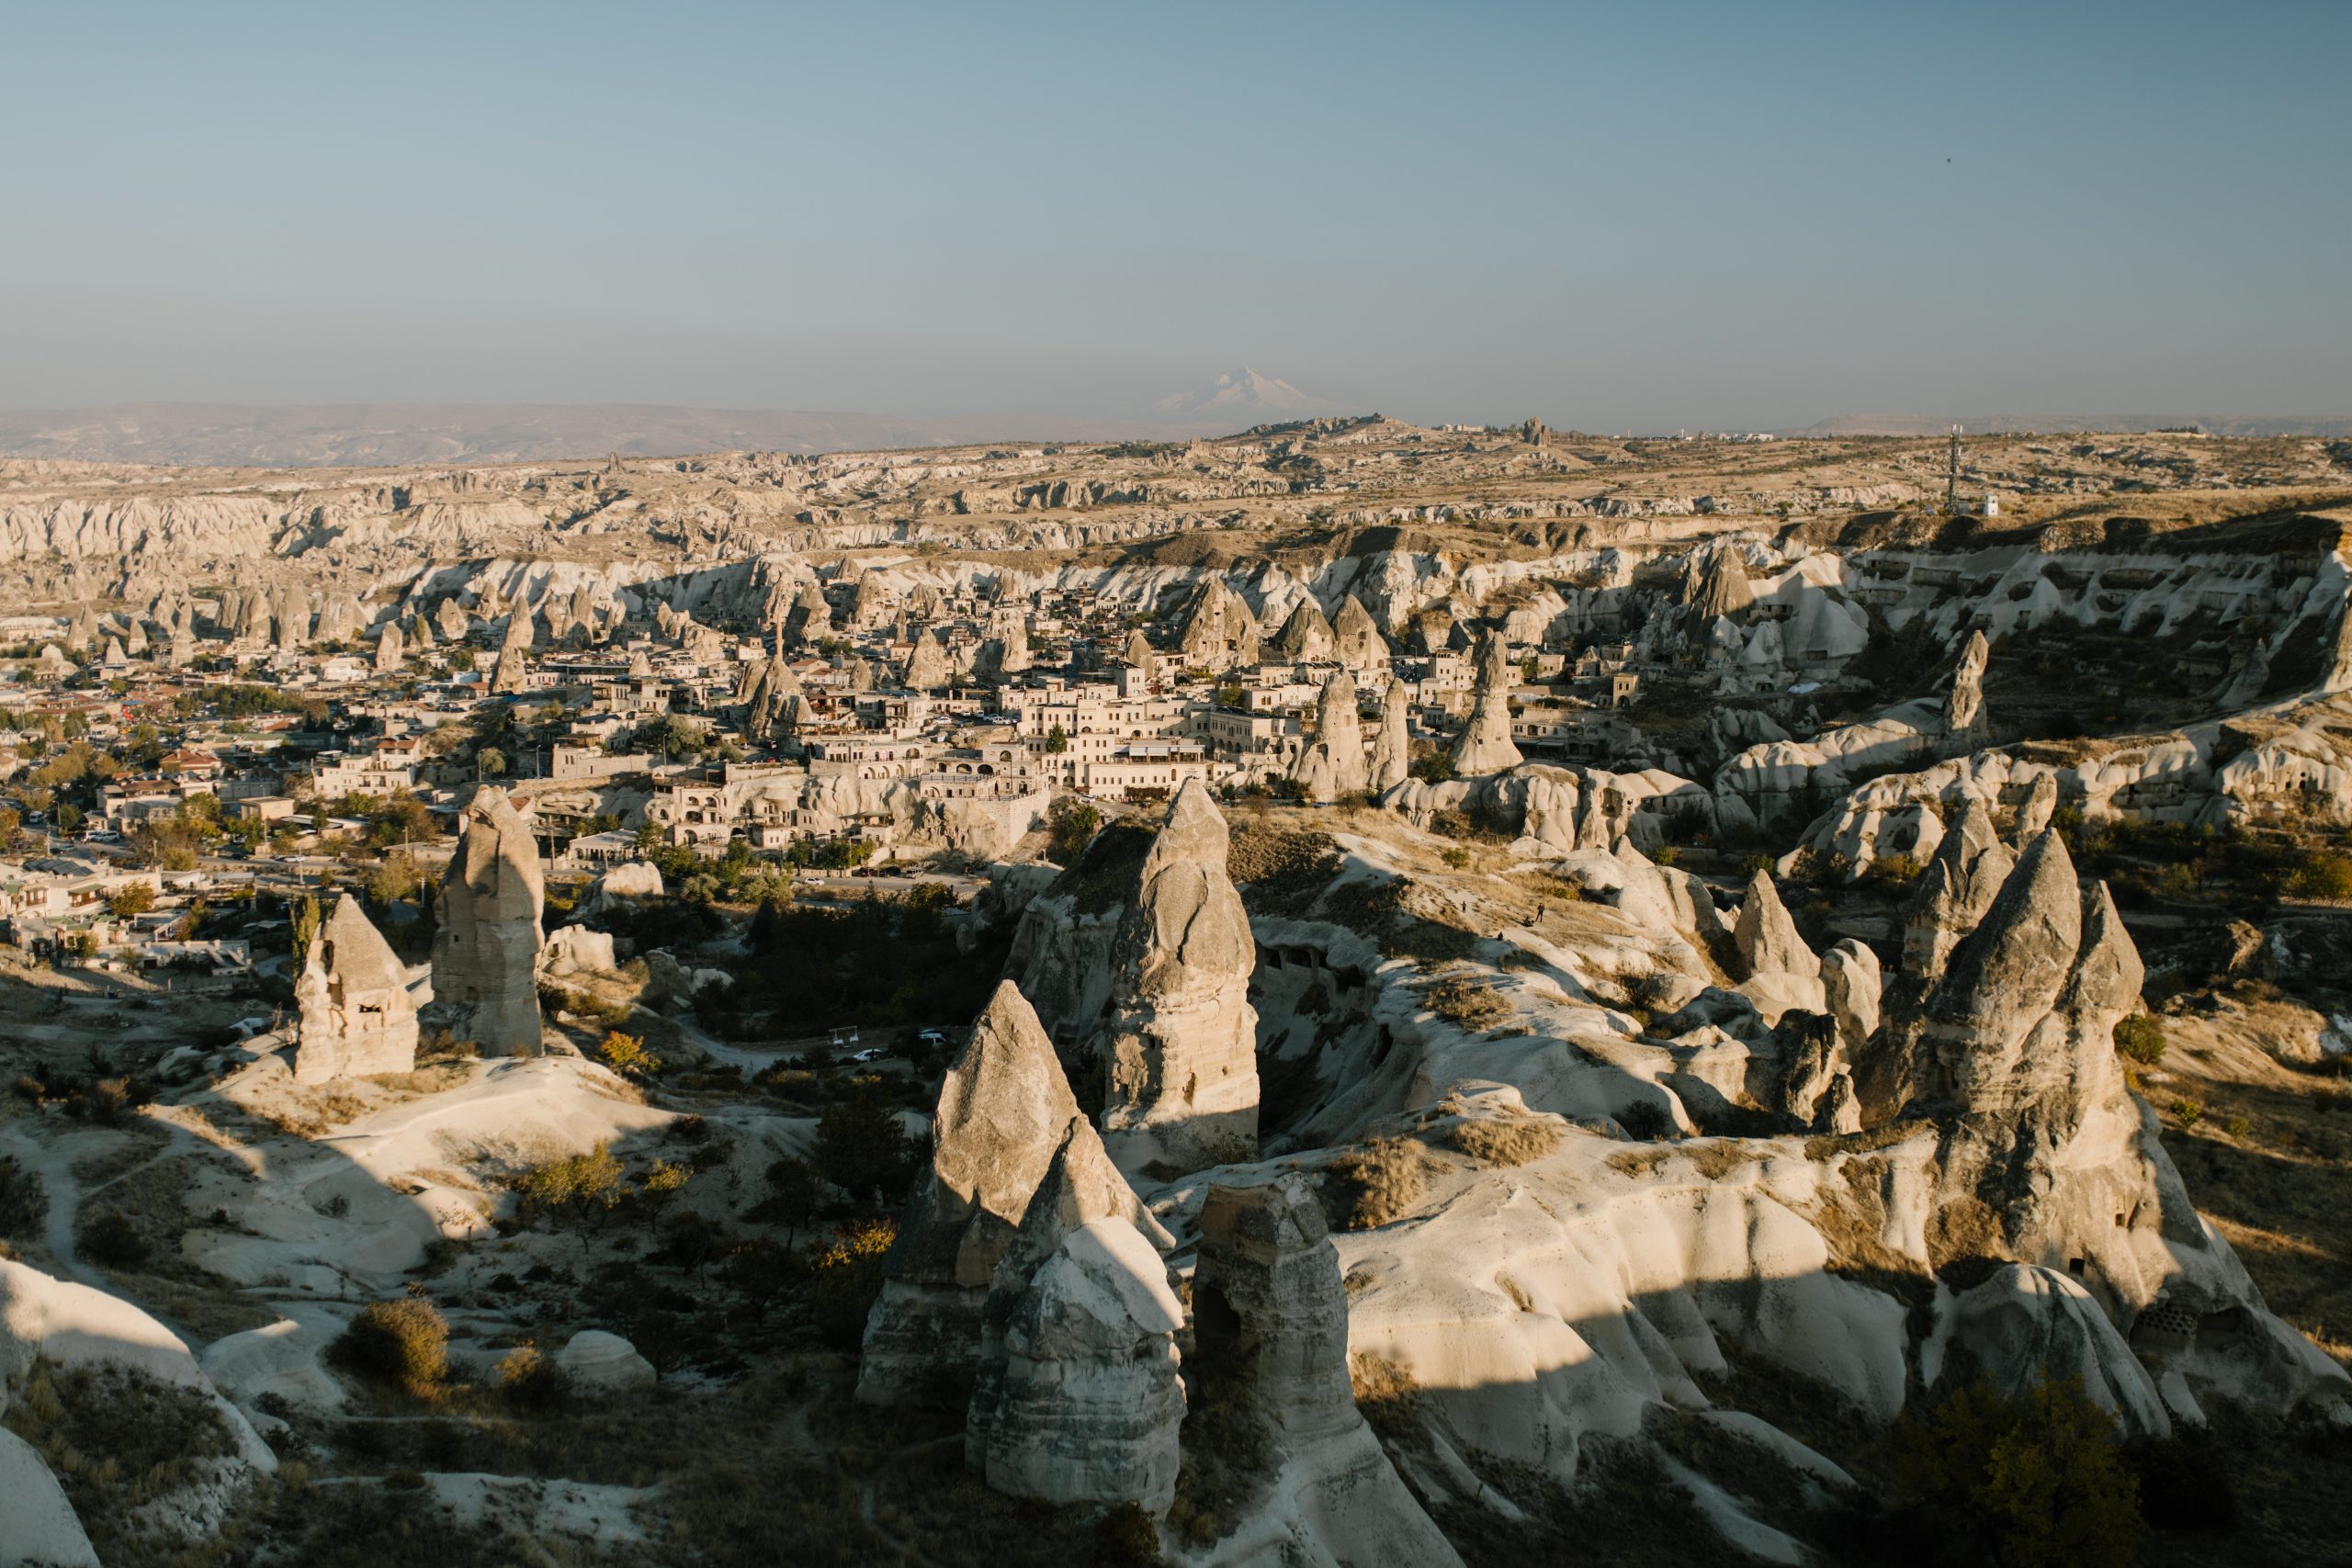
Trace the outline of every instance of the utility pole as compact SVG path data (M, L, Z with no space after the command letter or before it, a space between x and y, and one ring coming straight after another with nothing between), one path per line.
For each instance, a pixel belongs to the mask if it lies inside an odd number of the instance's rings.
M1944 511L1947 515L1956 514L1956 497L1960 448L1961 427L1955 423L1950 430L1947 492Z

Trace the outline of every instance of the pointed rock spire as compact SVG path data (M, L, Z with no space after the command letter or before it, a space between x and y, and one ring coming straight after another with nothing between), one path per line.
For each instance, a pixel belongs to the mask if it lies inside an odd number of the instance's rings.
M1335 658L1345 667L1360 674L1387 671L1391 661L1391 650L1377 624L1357 596L1351 592L1343 599L1332 625Z
M1513 672L1500 635L1489 632L1481 647L1470 718L1453 747L1452 757L1457 776L1470 777L1497 773L1520 765L1523 759L1510 734L1510 700Z
M1098 1047L1109 1074L1102 1123L1105 1143L1121 1169L1133 1173L1176 1175L1255 1156L1257 1143L1256 1015L1246 998L1256 952L1247 916L1227 870L1228 829L1202 780L1182 784L1143 864L1136 900L1122 920L1113 944L1112 1013Z
M471 1038L491 1054L537 1055L542 1030L535 969L542 942L543 885L538 852L531 832L503 790L487 786L478 790L468 807L461 839L436 895L437 927L433 955L434 985L440 998L468 1011L460 1037Z
M969 1382L978 1353L982 1314L996 1265L1008 1250L1078 1109L1051 1042L1017 986L1002 981L974 1026L971 1039L944 1081L933 1125L931 1168L909 1208L884 1265L885 1287L867 1321L857 1395L865 1402L888 1404L922 1402L946 1382Z
M1369 788L1380 795L1404 783L1410 776L1409 698L1401 681L1391 679L1386 691L1381 718L1371 758Z
M1310 802L1326 803L1366 790L1371 781L1366 763L1354 680L1344 669L1335 672L1324 685L1318 704L1317 740L1303 750L1292 768L1291 778L1304 787Z

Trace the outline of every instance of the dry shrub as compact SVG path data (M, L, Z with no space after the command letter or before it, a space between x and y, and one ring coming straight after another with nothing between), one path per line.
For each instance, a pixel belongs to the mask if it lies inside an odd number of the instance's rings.
M508 1401L524 1411L546 1411L560 1405L571 1392L571 1380L563 1369L540 1350L536 1343L527 1342L513 1348L496 1366L498 1385Z
M888 1220L857 1220L845 1224L813 1258L815 1276L809 1297L810 1318L824 1338L845 1348L857 1346L873 1304L881 1292L884 1260L896 1237L896 1225Z
M36 1359L0 1423L41 1454L107 1563L144 1561L141 1509L205 1477L204 1462L236 1451L229 1430L208 1396L194 1389L165 1382L130 1367L108 1365L62 1367ZM0 1533L0 1551L15 1543Z
M1518 1167L1545 1156L1555 1151L1565 1140L1564 1129L1555 1122L1532 1117L1467 1119L1452 1128L1448 1140L1453 1148L1472 1157L1497 1166Z
M398 1387L418 1397L431 1394L447 1375L447 1325L440 1313L424 1298L409 1296L368 1303L329 1348L329 1359L339 1368L379 1383Z
M1447 975L1429 986L1423 994L1430 1008L1439 1016L1467 1030L1478 1031L1495 1027L1512 1017L1511 1006L1485 985L1464 975Z
M1320 1192L1332 1224L1343 1230L1364 1230L1385 1225L1401 1216L1426 1190L1430 1162L1428 1153L1415 1139L1385 1137L1341 1153L1324 1168Z

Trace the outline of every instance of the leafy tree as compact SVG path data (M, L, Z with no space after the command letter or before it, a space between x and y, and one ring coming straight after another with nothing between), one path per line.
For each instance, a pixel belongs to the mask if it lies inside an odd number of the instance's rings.
M147 1239L129 1217L115 1210L103 1211L83 1224L79 1238L81 1250L104 1268L120 1270L135 1269L148 1258L151 1248Z
M886 1201L896 1196L911 1174L916 1156L915 1147L888 1105L874 1095L862 1093L830 1106L820 1119L813 1153L813 1168L821 1177L862 1201L879 1192Z
M368 899L380 906L413 897L423 886L423 874L413 858L405 853L394 851L368 871L364 885Z
M504 775L508 770L509 762L505 753L498 748L485 746L477 754L477 768L481 776L493 778Z
M1102 827L1102 814L1094 806L1068 796L1057 797L1048 812L1048 854L1056 863L1065 866L1074 865Z
M883 1260L896 1236L895 1225L886 1220L854 1221L840 1231L814 1259L815 1276L809 1298L810 1314L820 1334L832 1342L848 1348L856 1347L873 1305L881 1291Z
M605 1064L623 1077L642 1080L650 1078L658 1074L662 1065L659 1058L647 1050L641 1038L616 1031L608 1033L598 1050Z
M110 913L119 920L130 920L151 910L158 900L154 887L144 882L125 883L107 897L107 906Z
M541 1351L535 1342L526 1342L513 1348L496 1366L495 1374L502 1393L514 1405L526 1411L543 1412L561 1405L571 1392L571 1380L560 1365Z
M786 1227L788 1240L797 1239L797 1230L814 1217L822 1199L820 1178L814 1167L802 1159L788 1157L773 1162L765 1174L770 1195L753 1211L753 1217Z
M322 925L322 917L316 896L306 893L300 905L295 907L292 913L292 952L299 959L306 955Z
M2037 1383L2016 1395L2005 1394L1986 1378L1959 1390L1925 1413L1907 1414L1896 1430L1894 1460L1905 1500L1927 1514L1929 1537L1974 1542L1984 1558L2014 1568L2123 1568L2134 1559L2145 1530L2135 1481L2117 1439L2114 1418L2086 1395L2078 1378Z

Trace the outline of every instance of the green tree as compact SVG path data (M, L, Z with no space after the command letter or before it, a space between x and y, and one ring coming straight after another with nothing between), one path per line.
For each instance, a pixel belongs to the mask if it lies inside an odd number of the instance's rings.
M886 1202L895 1197L912 1171L917 1151L890 1107L877 1097L862 1093L830 1106L820 1119L811 1162L820 1176L862 1201L879 1194Z
M1048 855L1057 863L1066 866L1074 865L1102 827L1102 814L1093 805L1063 795L1053 802L1048 813Z
M295 908L292 917L292 952L298 961L304 960L322 925L321 912L315 895L305 894L300 905Z
M2039 1382L2014 1395L2004 1393L1986 1378L1956 1391L1926 1412L1907 1413L1894 1434L1894 1460L1905 1498L1928 1512L1929 1531L1939 1539L1974 1540L1984 1558L2010 1568L2123 1568L2134 1559L2145 1530L2136 1484L2117 1438L2114 1417L2089 1398L2077 1379Z
M765 1175L770 1195L754 1209L752 1217L786 1227L788 1241L796 1240L799 1228L813 1219L821 1201L821 1182L817 1169L805 1160L786 1156L772 1163Z
M156 889L145 882L131 882L116 888L107 897L108 911L119 920L130 920L153 909L157 900Z

